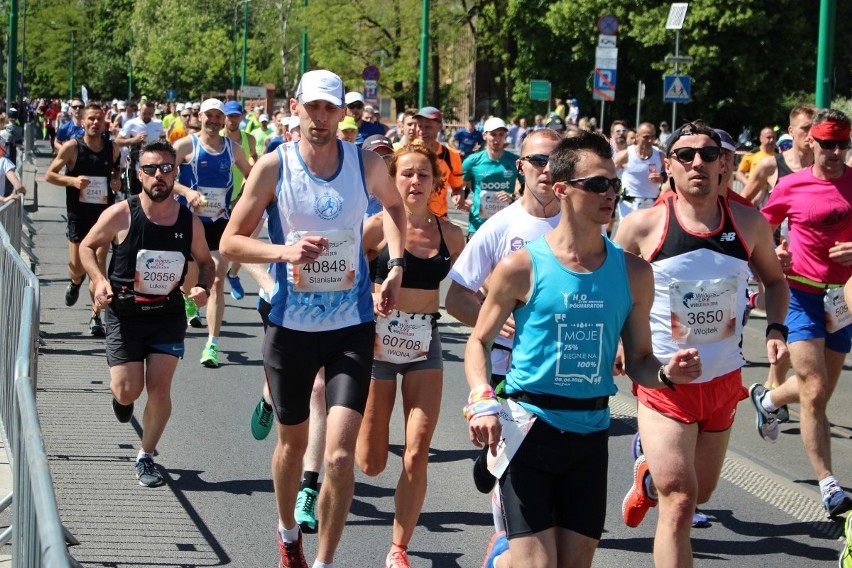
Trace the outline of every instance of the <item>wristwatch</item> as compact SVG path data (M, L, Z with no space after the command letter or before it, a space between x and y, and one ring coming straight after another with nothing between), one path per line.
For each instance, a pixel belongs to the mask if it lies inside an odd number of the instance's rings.
M668 388L673 391L675 391L675 386L673 382L668 378L665 372L665 365L661 365L661 366L658 372L658 380Z
M404 273L406 266L406 259L401 257L399 258L392 258L388 260L387 264L388 270L394 267L401 267Z
M769 333L774 330L780 332L785 342L787 341L788 337L789 330L787 326L783 324L777 323L769 323L766 328L766 336L768 337Z
M210 297L210 291L209 287L199 283L195 285L205 291L208 298Z

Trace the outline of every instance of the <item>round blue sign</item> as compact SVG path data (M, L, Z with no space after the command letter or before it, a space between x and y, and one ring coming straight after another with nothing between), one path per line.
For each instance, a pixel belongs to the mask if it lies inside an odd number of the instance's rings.
M613 35L617 33L619 26L619 20L615 16L611 15L606 15L601 17L598 21L598 27L600 34Z
M380 78L380 72L377 66L370 65L366 66L362 72L362 79L366 81L378 81Z

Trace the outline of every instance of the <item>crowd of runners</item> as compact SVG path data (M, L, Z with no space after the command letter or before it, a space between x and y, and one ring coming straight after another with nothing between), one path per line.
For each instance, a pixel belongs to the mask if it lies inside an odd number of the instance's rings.
M623 489L607 476L609 408L617 374L630 377L639 406L632 479L624 480L623 521L637 527L651 507L660 507L653 549L655 566L692 566L691 529L708 521L701 512L719 480L737 405L750 400L758 436L773 443L792 403L800 406L802 440L828 516L838 518L852 509L852 500L833 473L827 407L852 343L852 165L849 116L802 103L791 110L786 144L776 143L776 129L761 130L759 150L736 163L737 147L729 133L697 120L670 131L667 124L612 122L608 136L580 114L575 100L557 101L552 115L506 121L491 115L448 134L441 108L405 109L391 128L332 72L318 69L302 76L294 97L279 109L245 108L235 99L163 104L150 101L35 101L32 111L55 152L45 180L66 190L69 261L65 305L75 305L88 275L90 335L104 338L115 416L128 423L140 394L148 392L135 476L143 487L164 484L154 453L171 414L171 381L184 349L185 328L207 326L208 336L199 363L217 369L226 292L239 301L246 297L240 275L256 280L263 329L261 395L251 418L251 432L258 441L277 431L271 470L279 519L276 535L282 568L310 567L302 550L302 534L319 533L315 568L332 567L354 492L354 467L373 477L386 469L391 417L400 380L405 417L405 444L385 567L408 568L407 552L425 499L430 442L438 422L442 391L441 282L449 278L445 311L472 328L463 361L471 395L461 402L472 445L481 449L474 465L474 487L490 495L495 529L485 551L484 568L590 566L603 533L608 492ZM742 385L742 333L750 310L766 312L766 352L771 365L766 384ZM23 190L11 160L0 158L8 183L4 195ZM448 218L450 208L468 213L464 230ZM20 143L8 127L0 147Z

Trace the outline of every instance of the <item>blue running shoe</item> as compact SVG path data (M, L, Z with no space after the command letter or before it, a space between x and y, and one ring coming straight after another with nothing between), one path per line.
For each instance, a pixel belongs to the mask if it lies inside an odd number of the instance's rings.
M631 447L632 456L634 463L639 457L639 456L643 455L643 451L639 431L634 436L632 440Z
M483 563L481 568L494 568L494 560L509 549L509 543L505 531L501 531L494 534L491 538L488 545Z
M823 497L823 503L828 517L832 518L840 516L848 511L852 510L852 498L838 486L833 486L829 491L828 495Z
M769 391L762 385L756 383L752 385L749 390L749 397L756 411L756 429L761 438L772 443L776 442L779 436L780 430L779 423L776 416L764 409L761 403L763 397L767 395Z
M692 528L708 528L712 526L708 519L706 515L697 508L696 507L692 520Z
M227 272L227 277L231 290L231 296L236 300L241 300L245 296L245 292L240 280L239 276L231 276L230 272Z

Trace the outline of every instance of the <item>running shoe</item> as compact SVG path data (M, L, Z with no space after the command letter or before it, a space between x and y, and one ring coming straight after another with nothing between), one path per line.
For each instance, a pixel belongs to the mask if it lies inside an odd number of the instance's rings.
M852 515L846 516L844 532L845 532L846 542L840 556L838 564L839 568L852 568Z
M633 484L623 500L622 507L622 514L626 525L632 528L638 527L641 523L649 509L657 505L657 501L647 494L645 482L645 475L650 476L649 470L646 461L645 456L641 454L634 464L633 479Z
M188 322L189 325L194 328L201 328L203 325L200 318L198 308L194 301L188 297L184 297L185 307L185 311Z
M105 337L105 328L99 315L93 315L90 320L89 325L90 335L94 337L98 337L100 338Z
M245 292L240 280L239 276L231 276L230 271L227 274L227 279L229 283L231 291L230 293L232 297L236 300L240 300L245 297Z
M787 423L790 419L790 415L789 410L787 405L782 405L784 406L779 407L775 414L776 418L779 423Z
M72 281L67 285L65 292L65 305L69 307L74 306L78 300L79 296L79 292L82 285L84 279L81 279L81 283L76 284Z
M385 563L385 568L411 568L406 552L406 548L398 548L388 553Z
M284 542L281 537L280 531L276 530L277 540L280 555L279 568L310 568L305 558L302 547L302 535L300 531L298 540L291 542Z
M119 422L124 423L129 422L133 415L134 409L134 403L132 402L128 405L121 405L113 396L112 403L112 407L115 415Z
M509 549L509 542L504 531L500 531L492 535L487 547L484 560L481 568L494 568L494 560Z
M852 510L852 497L838 486L833 486L829 491L828 495L824 496L823 503L827 516L831 518L840 516L848 511Z
M218 360L218 345L208 341L202 353L200 363L207 368L217 368L220 366Z
M496 483L496 479L487 468L487 453L490 447L486 445L481 450L474 461L473 466L473 480L478 491L484 494L490 493Z
M270 432L273 424L273 411L272 407L266 404L265 400L261 398L253 413L251 421L251 430L253 437L257 440L262 440L266 438Z
M708 528L712 526L708 519L706 515L697 508L696 507L692 520L692 528Z
M312 534L317 532L318 522L316 515L316 505L318 498L318 491L308 488L304 488L298 491L295 509L295 519L304 533Z
M631 447L631 452L633 460L638 460L639 456L643 455L643 451L639 432L637 431L632 440Z
M163 478L156 465L152 459L146 457L138 460L135 465L136 475L140 485L146 487L156 487L163 484L164 482Z
M774 444L779 437L780 429L779 423L775 414L764 409L761 402L763 398L770 391L762 385L755 383L749 388L749 395L752 403L756 410L756 427L760 437Z

